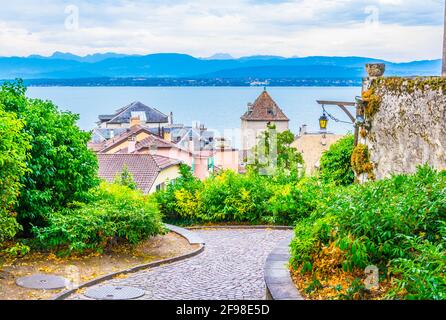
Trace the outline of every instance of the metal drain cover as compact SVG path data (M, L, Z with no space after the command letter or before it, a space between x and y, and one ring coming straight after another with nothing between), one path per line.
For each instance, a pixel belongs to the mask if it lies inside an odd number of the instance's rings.
M29 276L20 278L16 280L16 284L22 287L31 289L48 290L54 290L66 288L70 283L68 279L59 276L51 275L37 274Z
M100 300L126 300L135 299L141 297L145 295L145 291L137 288L124 286L102 286L98 287L92 288L86 291L85 296L95 299Z

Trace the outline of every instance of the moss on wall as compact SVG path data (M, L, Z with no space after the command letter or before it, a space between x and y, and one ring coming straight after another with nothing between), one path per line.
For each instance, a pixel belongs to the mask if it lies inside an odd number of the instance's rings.
M368 134L367 130L363 127L360 129L360 136L364 139L366 138Z
M370 88L368 91L364 91L362 95L362 97L365 103L364 112L366 116L366 117L371 118L378 112L381 102L382 98L377 94L374 88Z
M370 159L370 154L367 145L362 144L358 144L355 148L352 155L351 161L352 167L355 172L358 176L364 173L368 175L368 180L376 180L373 171L374 167Z
M390 77L382 77L375 79L372 83L372 90L376 91L382 89L396 93L400 94L407 93L411 94L418 90L424 92L427 90L435 91L439 91L446 94L446 78L442 77L422 77L412 78Z
M446 94L446 78L442 77L422 77L412 78L390 77L380 77L372 81L369 90L363 92L362 97L365 103L364 110L365 115L370 119L378 112L382 101L382 96L386 93L390 93L399 95L406 94L412 94L416 91L426 92L427 90L439 92L441 94Z

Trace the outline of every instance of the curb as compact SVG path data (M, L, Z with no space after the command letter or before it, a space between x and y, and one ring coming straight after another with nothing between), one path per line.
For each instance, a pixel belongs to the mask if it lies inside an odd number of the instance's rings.
M267 300L304 300L304 299L296 287L292 280L288 266L290 258L289 245L292 239L293 235L292 235L280 243L269 255L266 261L264 269L265 274L266 294Z
M199 248L189 253L179 256L162 260L156 261L146 264L136 266L131 268L106 275L84 283L77 287L77 288L66 290L60 293L49 299L50 300L63 300L68 297L75 293L80 289L81 289L93 286L105 281L110 280L114 278L119 275L129 274L137 272L146 269L157 267L165 264L169 264L180 261L188 259L198 255L205 250L205 244L203 240L197 235L190 231L182 228L171 225L164 224L166 228L184 238L192 245L199 245Z
M184 227L188 230L193 230L214 229L262 229L283 230L293 230L293 227L285 226L276 226L262 225L258 226L254 225L232 225L228 226L220 225L218 226L200 226Z

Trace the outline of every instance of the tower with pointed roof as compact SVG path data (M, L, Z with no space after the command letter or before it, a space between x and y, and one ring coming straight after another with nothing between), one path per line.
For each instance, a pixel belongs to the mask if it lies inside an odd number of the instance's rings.
M269 125L275 125L278 133L283 132L289 129L289 119L282 110L272 98L265 88L263 91L253 104L248 104L248 109L245 114L241 117L242 151L250 151L257 143L257 139L261 133L265 131Z

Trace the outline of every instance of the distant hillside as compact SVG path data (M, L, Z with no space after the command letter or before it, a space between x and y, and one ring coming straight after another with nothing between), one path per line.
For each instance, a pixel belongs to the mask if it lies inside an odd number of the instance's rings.
M143 56L133 56L110 53L104 54L97 54L81 57L72 54L57 52L50 57L35 56L23 57L0 57L0 79L12 79L16 78L33 79L75 79L98 78L190 78L255 79L357 79L365 75L364 70L364 64L372 62L383 62L387 64L387 75L415 76L440 75L441 65L441 60L425 61L418 61L398 64L376 59L361 57L321 57L287 58L272 56L257 56L232 59L226 55L216 55L214 59L201 59L182 54L155 54Z

